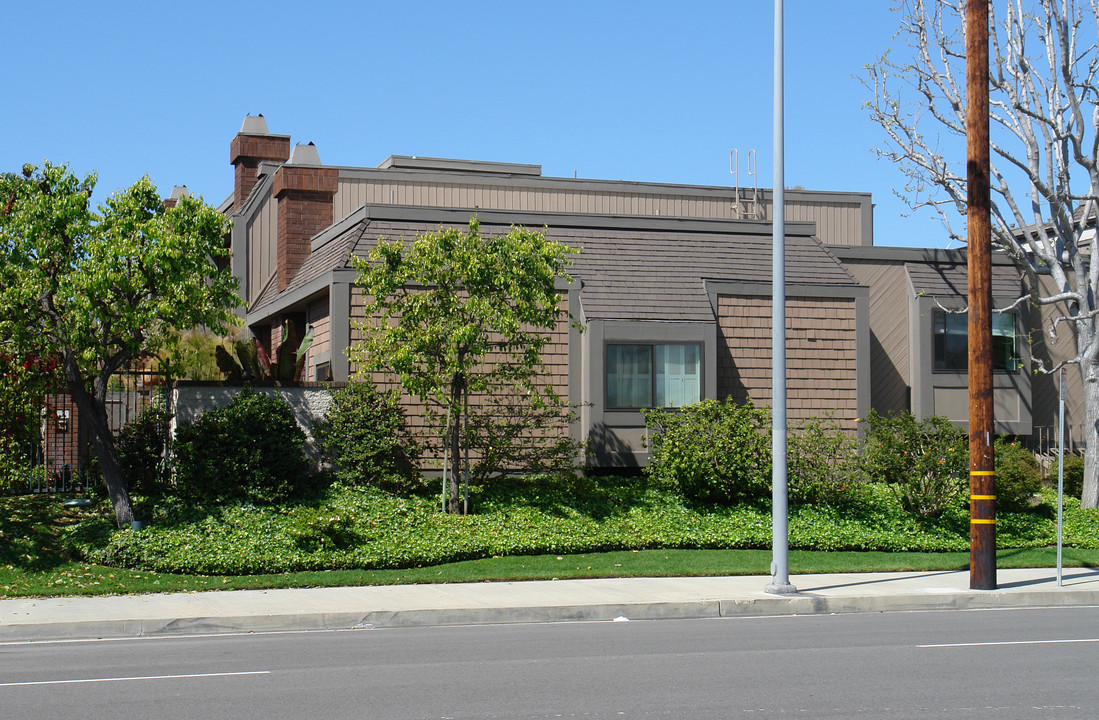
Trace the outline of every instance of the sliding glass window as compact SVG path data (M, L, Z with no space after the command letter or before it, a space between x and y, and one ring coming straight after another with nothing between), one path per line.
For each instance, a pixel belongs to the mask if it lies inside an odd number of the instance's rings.
M625 409L659 407L680 407L699 401L701 397L701 346L696 344L616 344L607 346L606 361L607 409Z

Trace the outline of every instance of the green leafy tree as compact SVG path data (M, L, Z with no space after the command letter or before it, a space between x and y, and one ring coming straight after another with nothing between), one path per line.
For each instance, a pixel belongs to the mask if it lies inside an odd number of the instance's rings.
M56 362L51 358L44 359L38 356L14 352L0 344L0 492L27 488L30 472L30 449L39 439L40 411L43 397L56 383Z
M445 229L425 234L410 243L379 241L367 261L358 262L359 282L366 296L364 338L352 351L365 370L395 374L409 393L416 396L429 411L449 452L448 512L459 513L459 480L462 463L462 439L472 395L508 392L548 404L561 403L548 384L540 381L544 369L541 353L562 312L556 280L566 278L571 249L537 232L515 227L502 236L483 236L477 218L471 218L468 230Z
M58 359L60 372L84 422L91 426L94 445L119 527L133 521L133 512L106 412L107 381L119 370L151 355L169 333L204 325L216 332L224 332L233 321L232 308L237 303L236 282L228 270L218 270L217 259L226 257L224 217L197 198L183 197L173 208L164 207L152 182L146 177L111 196L95 210L89 202L97 177L76 178L66 166L46 163L40 168L26 165L20 174L0 174L0 339L29 352L45 352Z

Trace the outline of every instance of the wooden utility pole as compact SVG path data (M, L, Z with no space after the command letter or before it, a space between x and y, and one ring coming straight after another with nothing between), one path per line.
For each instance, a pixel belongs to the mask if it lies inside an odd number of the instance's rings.
M968 264L968 354L971 542L970 589L996 590L995 476L993 440L994 426L991 351L991 241L989 129L989 77L988 0L966 0L967 182L968 215L967 222Z

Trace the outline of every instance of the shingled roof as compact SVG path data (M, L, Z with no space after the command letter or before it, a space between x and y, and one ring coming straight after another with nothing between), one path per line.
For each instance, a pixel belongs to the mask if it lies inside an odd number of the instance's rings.
M936 297L968 297L968 284L967 265L963 263L923 262L906 262L905 267L916 293ZM1025 293L1018 269L1008 265L993 265L991 279L993 296L1007 300L1016 298Z
M578 249L569 273L582 282L581 301L586 319L680 321L711 321L714 315L704 286L707 280L749 283L768 283L771 276L771 238L769 225L731 221L705 221L681 223L651 218L620 217L598 219L527 213L515 219L530 227L540 227L546 236ZM464 226L456 213L421 212L450 222L446 223L386 217L390 215L410 215L409 210L366 206L359 211L360 220L312 251L284 292L295 291L331 271L350 269L352 255L365 258L378 240L408 240L445 226ZM857 285L855 279L819 241L807 234L811 226L793 223L794 232L787 237L787 283L792 284ZM482 232L488 234L508 232L514 214L480 213ZM252 307L260 308L278 299L280 293L268 286Z

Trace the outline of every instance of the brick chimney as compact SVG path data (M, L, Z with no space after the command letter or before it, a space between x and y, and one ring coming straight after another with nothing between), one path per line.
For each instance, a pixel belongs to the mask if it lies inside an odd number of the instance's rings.
M277 199L277 225L278 239L276 279L278 291L284 291L310 252L310 241L313 236L333 223L333 197L338 187L338 169L322 166L315 145L296 145L287 163L278 168L273 179L272 195Z
M261 114L257 116L246 116L238 133L231 142L230 159L235 168L234 191L234 211L239 213L257 180L259 164L264 161L284 163L290 155L290 135L270 135L264 116Z

